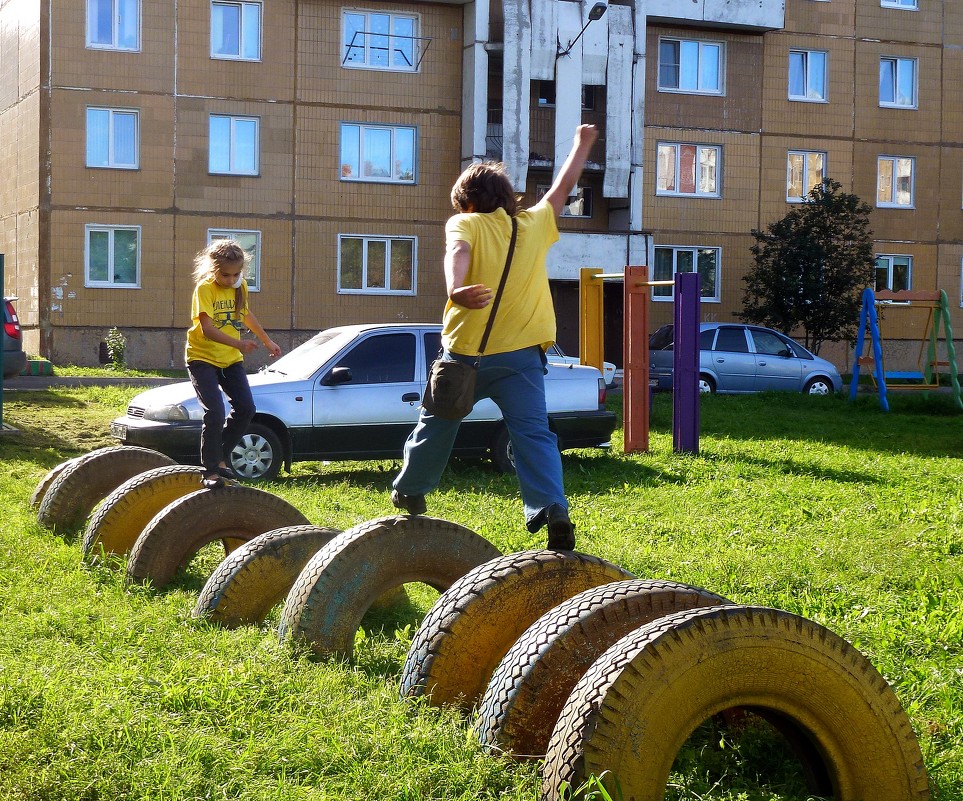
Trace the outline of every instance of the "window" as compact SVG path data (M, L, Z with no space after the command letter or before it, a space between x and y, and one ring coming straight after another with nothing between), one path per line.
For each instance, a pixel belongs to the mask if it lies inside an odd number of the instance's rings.
M827 101L827 53L823 51L795 50L789 50L789 82L788 95L790 100L799 101Z
M86 167L129 169L136 169L138 165L139 136L137 111L102 108L88 108L86 115Z
M140 49L140 0L87 0L87 48L97 48L136 51Z
M818 151L789 151L787 165L787 202L802 202L813 188L819 185L826 176L826 154Z
M338 293L397 294L415 295L416 281L415 271L416 243L415 238L354 236L340 235L339 240Z
M694 93L721 94L723 90L723 43L696 40L662 39L659 44L659 89L664 90Z
M910 9L914 10L918 8L918 0L881 0L881 7L890 7L895 8Z
M591 218L593 211L593 195L591 187L577 186L562 207L561 217ZM549 185L537 185L537 200L542 199L549 189Z
M685 273L698 272L701 278L701 300L720 302L719 288L720 284L720 250L716 248L682 247L655 247L653 280L673 280L676 273ZM674 296L674 286L657 286L652 288L652 300L672 300Z
M878 161L877 188L877 207L894 207L909 208L914 206L914 169L915 159L903 157L879 156Z
M349 123L341 123L341 180L385 182L415 183L415 153L416 129L412 127L382 126Z
M537 103L539 107L554 107L556 104L556 85L555 81L537 81L537 93L538 91ZM582 110L595 110L596 87L591 85L583 85L581 89L582 98L581 103Z
M879 106L884 107L916 108L917 104L916 77L916 59L906 58L885 57L880 59Z
M240 245L247 255L247 262L245 272L245 276L250 291L259 291L260 263L260 254L261 248L259 231L251 230L217 229L208 229L208 243L222 239L232 239Z
M415 335L408 333L397 333L372 336L362 341L338 359L336 367L350 369L351 379L340 385L345 386L363 384L404 383L414 381L416 345ZM432 359L437 355L437 348Z
M878 255L875 262L876 268L875 290L888 290L897 291L911 289L912 257L905 255Z
M249 60L261 60L261 4L256 2L211 2L211 57L216 58Z
M85 228L85 286L91 287L138 288L139 282L140 226L110 226L88 225Z
M722 149L718 146L672 143L657 143L657 159L656 194L665 195L689 195L709 197L720 197L719 177Z
M258 118L211 115L209 125L209 172L245 175L257 175L259 168L259 122Z
M342 67L361 68L387 70L414 71L420 61L418 57L418 20L417 16L371 11L352 10L342 12Z

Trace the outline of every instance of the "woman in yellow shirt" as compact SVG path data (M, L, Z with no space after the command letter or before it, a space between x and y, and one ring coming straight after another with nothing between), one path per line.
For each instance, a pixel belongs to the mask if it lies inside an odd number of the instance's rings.
M242 357L258 348L255 341L241 339L241 329L246 328L254 333L273 357L280 355L281 349L266 333L248 306L248 288L243 273L247 256L240 245L232 240L222 239L213 242L195 256L193 277L195 282L191 311L192 323L187 333L186 358L188 373L203 411L200 452L204 472L201 482L208 487L224 486L225 479L237 478L226 462L243 435L256 412ZM222 388L231 406L231 414L226 416L221 392Z
M561 460L555 434L549 429L544 389L545 351L555 341L556 325L545 262L548 250L558 239L557 220L582 171L589 152L599 133L594 125L580 125L576 130L572 150L546 195L533 207L519 211L516 194L502 164L488 162L471 164L458 178L450 195L456 214L446 222L445 274L448 293L442 335L445 357L478 364L475 401L488 396L499 406L510 435L528 530L534 533L548 524L548 548L572 550L576 542L563 487ZM424 495L437 487L450 454L460 422L432 416L423 407L417 424L406 442L402 470L393 482L392 504L414 515L427 511ZM482 310L489 308L504 269L512 230L512 217L518 224L517 242L500 304L484 354L479 357L479 347L489 315Z

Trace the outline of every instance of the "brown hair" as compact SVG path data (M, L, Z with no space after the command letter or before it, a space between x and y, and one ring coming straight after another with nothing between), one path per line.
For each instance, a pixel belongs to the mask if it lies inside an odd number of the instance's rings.
M469 212L488 213L502 207L512 218L518 213L518 198L508 177L504 163L488 161L475 163L466 168L456 181L451 191L451 203L456 212Z
M219 269L224 266L240 264L243 268L247 260L247 254L236 241L229 239L218 239L213 241L205 248L197 253L193 262L193 276L195 283L208 279Z

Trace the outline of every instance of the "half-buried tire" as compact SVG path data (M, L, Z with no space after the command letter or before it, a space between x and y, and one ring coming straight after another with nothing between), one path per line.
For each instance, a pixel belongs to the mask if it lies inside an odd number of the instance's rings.
M154 450L131 446L119 446L102 449L74 460L54 478L39 504L38 519L41 525L62 532L74 532L82 528L95 506L127 479L153 468L175 464L174 460Z
M193 556L206 544L219 540L223 541L228 554L235 547L267 531L291 525L309 525L308 521L300 511L278 496L248 486L230 485L223 488L198 490L174 501L157 513L140 534L131 550L126 572L128 583L150 583L157 589L165 587L174 577L179 568L188 564Z
M654 620L682 610L731 603L719 595L688 585L664 581L638 579L611 583L585 590L545 613L522 634L498 665L479 706L476 732L481 744L519 757L543 757L563 706L577 682L596 659L626 634Z
M472 570L441 595L420 626L412 642L401 676L401 697L427 696L432 705L452 705L470 710L482 696L495 668L523 632L543 614L581 591L601 585L633 578L631 573L603 559L577 552L535 550L508 554Z
M292 587L283 607L279 629L280 637L308 643L317 655L351 658L356 632L365 614L377 599L390 590L409 582L422 582L442 592L475 567L501 555L497 548L481 536L452 522L424 516L398 516L372 520L344 532L321 549L307 564Z
M801 760L821 766L810 791L842 801L921 801L930 797L921 751L907 716L889 685L861 653L821 625L785 611L751 606L719 606L676 613L634 630L606 651L580 679L564 706L550 741L543 772L542 799L556 801L564 786L578 786L593 775L614 795L616 785L624 798L662 799L676 754L697 727L710 716L739 706L768 720L794 744L809 752Z

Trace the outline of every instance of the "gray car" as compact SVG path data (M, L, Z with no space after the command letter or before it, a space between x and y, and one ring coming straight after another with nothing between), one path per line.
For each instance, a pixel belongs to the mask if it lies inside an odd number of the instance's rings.
M702 323L700 329L699 392L734 394L767 391L789 391L817 395L826 395L842 390L842 379L836 367L830 362L815 355L786 335L768 328L758 326L732 323ZM660 327L650 338L650 376L658 381L657 389L672 390L674 329L671 324Z
M23 347L21 326L13 304L14 298L4 298L3 299L3 377L8 378L20 374L26 366L26 357Z

